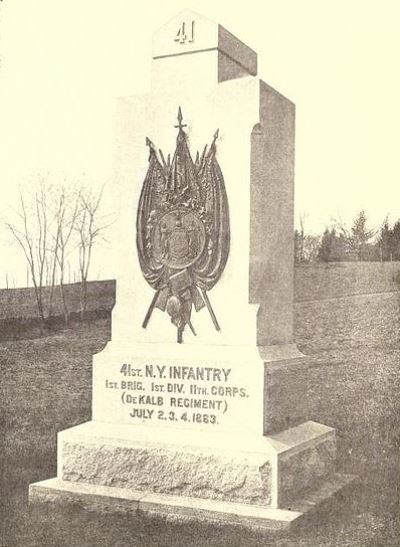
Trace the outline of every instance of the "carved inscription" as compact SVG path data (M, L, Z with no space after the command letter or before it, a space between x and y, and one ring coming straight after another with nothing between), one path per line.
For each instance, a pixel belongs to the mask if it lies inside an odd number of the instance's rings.
M147 364L143 365L133 365L129 363L125 363L120 366L118 380L105 379L105 389L114 391L116 400L126 408L127 415L135 422L172 423L177 426L187 424L205 424L209 426L219 425L230 411L233 405L242 405L244 410L249 396L246 387L235 384L233 369L228 367Z
M182 22L175 36L174 41L181 44L190 43L194 42L195 22L196 21L192 20L188 22Z

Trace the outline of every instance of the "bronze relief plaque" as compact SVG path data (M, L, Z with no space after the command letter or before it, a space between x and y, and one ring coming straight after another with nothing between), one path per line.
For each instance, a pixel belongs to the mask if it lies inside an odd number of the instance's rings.
M142 272L146 280L155 292L142 325L146 328L155 307L167 312L177 329L177 341L181 344L186 326L196 335L191 316L193 306L196 312L207 306L215 329L221 330L207 294L220 279L228 258L230 238L228 204L223 175L216 157L217 130L210 146L205 146L201 156L197 152L196 161L192 160L188 145L188 139L182 123L182 113L179 107L178 118L178 131L176 149L171 162L169 154L166 162L162 150L158 150L149 138L145 142L149 147L149 165L140 196L137 215L137 251Z

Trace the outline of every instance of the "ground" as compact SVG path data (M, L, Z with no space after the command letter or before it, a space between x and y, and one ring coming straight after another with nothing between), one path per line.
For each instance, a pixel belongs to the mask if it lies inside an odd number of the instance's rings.
M317 521L294 532L281 536L234 531L216 526L188 525L140 517L100 514L75 507L28 507L28 484L56 476L56 435L58 431L90 419L91 391L91 356L103 348L110 335L109 319L100 319L71 327L46 337L0 342L1 384L1 430L3 461L1 480L1 545L8 547L90 547L142 546L205 547L273 545L280 547L322 547L333 546L392 547L400 545L398 516L400 464L399 452L400 412L400 384L399 380L400 346L398 339L398 297L385 300L380 297L365 299L355 297L346 301L303 303L296 305L296 338L301 350L309 355L311 418L337 428L339 460L339 470L359 475L359 485L345 498L338 498L335 504L320 514Z

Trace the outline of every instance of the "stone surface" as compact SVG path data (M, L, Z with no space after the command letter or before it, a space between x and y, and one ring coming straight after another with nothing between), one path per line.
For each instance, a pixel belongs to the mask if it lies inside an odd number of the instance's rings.
M164 25L153 35L153 83L158 86L160 82L165 80L167 86L171 87L171 75L168 71L171 65L176 69L175 76L178 81L189 72L192 78L196 78L196 73L201 74L202 78L206 75L216 83L244 76L257 74L257 54L249 47L234 36L220 25L190 10L185 10ZM203 64L206 59L207 65Z
M276 469L277 483L275 492L276 496L275 502L277 507L285 507L295 499L327 480L336 472L336 441L334 429L315 422L309 421L300 425L269 436L268 438L276 452Z
M122 99L118 104L116 125L117 135L115 192L121 199L120 233L132 233L137 203L147 167L148 152L144 144L147 135L165 155L174 150L176 132L174 128L177 109L181 106L188 133L192 156L203 149L218 127L220 137L217 141L217 157L224 177L229 205L232 243L225 272L209 295L222 329L219 333L212 328L206 309L192 315L197 336L185 336L185 344L191 347L195 356L200 349L207 360L208 349L217 346L247 347L292 344L293 340L293 238L294 106L290 101L254 76L255 68L249 68L247 76L232 75L233 79L218 83L218 52L242 66L254 64L254 52L216 24L195 14L184 12L173 19L155 34L152 89L147 95ZM118 254L123 257L118 278L116 305L113 314L113 341L129 340L140 343L174 343L174 329L161 311L155 310L146 331L141 327L152 294L140 271L133 242L130 238L121 238ZM187 17L200 25L194 41L176 42L174 32Z
M280 457L278 461L278 474L279 478L278 489L278 503L280 507L284 507L298 497L302 493L311 489L322 480L333 476L336 466L336 442L334 436L319 442L315 445L300 453L289 454L287 457Z
M199 86L195 85L188 71L185 79L179 79L169 87L142 97L121 99L117 109L117 128L118 140L117 157L118 171L115 183L115 192L121 196L121 213L119 217L120 233L132 233L141 187L148 164L148 152L144 144L147 135L166 154L174 152L176 135L176 113L181 105L185 123L189 124L190 147L192 155L209 143L216 129L220 130L220 138L217 143L218 158L224 177L229 205L231 238L232 243L227 263L222 276L209 295L221 329L216 331L205 308L193 314L192 319L197 336L187 333L183 345L191 348L193 358L201 351L206 360L215 346L244 347L256 347L257 306L249 304L250 210L250 134L253 127L259 120L259 83L256 78L247 77L216 84L207 79ZM112 333L113 342L121 342L161 344L175 344L176 330L164 313L156 308L146 329L141 327L154 292L144 279L138 263L134 239L120 238L118 254L124 258L119 266L116 301L113 312ZM176 357L189 349L176 348ZM238 112L237 107L238 102L242 105Z
M94 359L93 390L94 420L134 423L129 416L141 416L153 409L148 403L135 407L132 413L123 396L121 368L125 362L143 370L146 365L165 366L227 367L232 370L226 387L246 390L246 401L231 397L222 397L224 412L200 424L194 420L166 420L165 427L184 429L233 431L237 434L252 429L255 435L263 435L263 364L265 360L291 358L299 355L293 343L293 175L294 105L256 77L256 54L220 26L190 12L183 12L157 32L154 39L152 89L147 95L120 100L117 112L117 137L115 191L121 200L120 233L134 233L134 221L142 184L147 169L148 151L144 145L147 135L166 155L174 150L176 134L175 121L179 105L182 110L192 156L208 142L218 127L220 137L216 142L218 162L224 177L229 207L231 242L228 260L221 278L209 294L221 328L218 332L214 327L205 308L191 315L196 337L187 328L180 348L176 342L176 330L166 314L155 308L146 329L141 327L154 293L142 276L133 239L120 238L118 254L120 258L116 300L112 320L112 344ZM170 396L161 395L165 412L174 412ZM211 385L197 383L197 387L207 389L200 397L210 399ZM184 22L186 38L181 42L176 35ZM132 388L127 399L132 400L141 390ZM151 395L160 395L150 385L143 388ZM184 397L192 396L189 385L183 385ZM221 55L225 60L225 77L221 76ZM147 423L151 426L157 413L153 413ZM191 41L191 20L196 30ZM156 372L154 382L162 380ZM117 393L108 387L115 384Z
M289 344L293 342L293 287L294 265L293 255L294 189L294 154L295 108L294 104L264 82L259 81L260 116L259 123L254 126L251 137L251 212L250 235L250 302L259 304L257 328L257 345L262 346Z
M122 512L130 514L142 514L149 517L157 516L184 522L199 521L228 526L243 527L252 529L277 530L283 530L306 521L305 517L315 513L318 508L328 503L339 491L343 497L346 488L355 481L353 476L336 474L320 486L294 502L291 509L274 509L243 504L162 495L158 494L145 494L122 489L68 482L57 479L52 479L30 485L29 498L31 503L62 503L69 502L102 512Z
M64 481L124 488L128 490L178 495L193 498L216 499L278 508L298 497L332 475L336 457L335 431L329 427L310 421L279 433L257 439L251 434L234 437L230 434L189 431L180 439L170 435L167 429L161 428L154 429L154 435L149 438L147 426L136 427L90 422L74 427L58 434L58 477Z
M109 343L106 349L94 357L93 376L93 421L110 422L134 426L145 425L149 428L161 426L172 431L180 431L179 435L191 431L215 433L225 431L237 435L251 432L257 436L263 434L263 384L264 366L256 347L243 347L215 346L211 352L205 350L194 352L194 346L187 344L135 344L122 341ZM203 375L202 380L196 375Z
M278 432L300 424L307 420L310 416L310 412L308 396L309 374L309 362L306 356L301 358L265 363L264 388L264 434L270 434Z
M102 444L76 443L65 442L62 447L62 468L59 476L65 481L93 484L142 491L238 502L261 505L269 505L271 490L271 464L263 455L249 455L237 453L225 454L209 450L178 449L167 449L154 445L154 448L145 447L109 446Z

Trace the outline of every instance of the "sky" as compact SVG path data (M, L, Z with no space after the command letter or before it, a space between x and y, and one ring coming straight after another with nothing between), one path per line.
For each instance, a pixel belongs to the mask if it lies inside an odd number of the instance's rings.
M127 0L1 0L0 8L0 218L8 218L20 185L35 186L39 172L73 181L85 177L96 189L112 177L114 108L116 97L146 92L150 83L151 37L154 31L183 9L192 9L220 23L258 53L259 76L296 104L296 149L295 218L304 217L306 232L319 233L338 216L349 224L360 209L365 209L372 227L378 227L388 213L393 221L400 217L400 164L399 160L400 80L398 67L400 3L396 0L250 0L246 2L155 0L147 3ZM24 285L23 261L7 235L0 227L0 287L8 273L12 284ZM103 263L100 256L108 250L104 248L97 251L92 277L113 277L112 265ZM112 195L104 203L105 210L113 210Z

